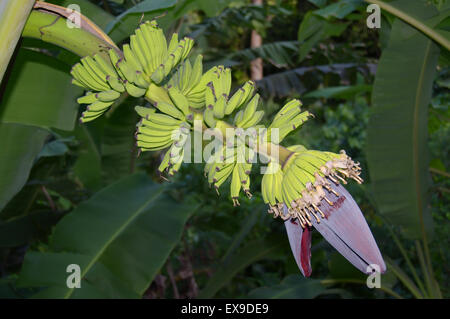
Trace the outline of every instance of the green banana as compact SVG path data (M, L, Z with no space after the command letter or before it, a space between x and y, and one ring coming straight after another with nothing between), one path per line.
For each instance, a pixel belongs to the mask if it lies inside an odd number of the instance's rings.
M185 116L178 108L171 104L163 102L153 102L154 106L161 112L184 121L185 117Z
M157 124L164 125L172 126L173 125L178 125L182 123L183 122L165 114L154 113L147 116L147 120L148 120ZM145 123L145 120L142 122Z
M95 93L89 92L86 95L77 99L77 103L80 104L90 104L98 100Z
M225 113L226 102L226 98L224 95L220 95L222 96L219 96L216 102L213 107L213 113L215 118L221 119L224 117Z
M175 87L170 87L168 90L169 95L172 100L177 108L186 116L190 113L189 107L189 103L186 97Z
M144 118L151 115L151 114L155 113L155 109L153 109L145 107L139 106L135 106L135 110L138 114L140 116Z
M131 96L136 97L141 97L146 94L146 89L141 88L136 86L128 81L125 81L125 86L126 90Z
M239 201L238 200L241 187L241 182L239 174L239 169L238 165L235 165L233 169L232 176L232 178L230 188L230 195L233 202L234 207L235 206L239 205Z
M164 156L163 159L160 164L158 168L159 175L160 174L161 174L168 169L169 165L170 153L171 152L167 151Z
M88 106L87 109L88 111L95 112L104 111L110 107L114 102L108 102L96 101Z
M96 99L103 102L109 102L114 101L120 97L120 93L113 90L109 90L107 91L103 91L95 94Z

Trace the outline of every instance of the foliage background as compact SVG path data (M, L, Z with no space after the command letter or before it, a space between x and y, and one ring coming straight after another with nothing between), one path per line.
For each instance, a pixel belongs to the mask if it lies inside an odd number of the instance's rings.
M233 207L225 185L219 196L207 186L201 165L184 165L180 172L164 186L165 194L148 203L144 202L148 194L141 189L159 189L162 181L155 173L162 153L144 154L137 158L132 136L137 118L132 107L140 102L130 98L100 120L84 125L74 123L78 112L75 100L82 93L68 82L70 66L79 59L68 51L34 39L24 38L2 85L0 104L2 147L14 156L14 145L28 144L28 162L18 163L25 184L22 188L19 181L13 199L0 197L0 298L30 297L51 284L37 280L39 268L25 268L22 263L38 264L39 254L59 253L56 259L72 248L58 234L76 213L84 214L89 203L95 206L99 197L120 196L123 210L142 203L144 218L157 227L146 235L116 239L115 246L103 255L90 274L95 282L95 272L105 275L103 265L116 274L123 265L108 263L108 256L121 256L130 263L117 283L96 287L110 297L177 298L193 297L342 298L368 298L417 297L405 283L403 272L425 278L415 238L404 231L401 223L391 223L388 216L379 211L372 186L368 160L368 132L373 103L374 80L380 57L388 45L395 18L384 14L380 30L366 28L366 5L362 1L292 0L267 0L262 7L243 0L189 0L167 1L107 0L55 0L47 2L63 5L78 3L83 13L109 33L118 44L125 43L141 19L156 18L168 35L175 31L196 39L194 54L203 54L207 66L221 64L232 67L234 88L248 80L250 61L261 56L264 62L264 78L257 82L268 120L290 98L301 98L305 107L316 116L289 138L288 143L337 152L343 149L362 165L365 184L359 186L351 183L348 188L360 206L388 263L388 271L382 278L383 289L368 290L363 277L317 233L313 234L311 279L303 279L295 263L282 222L271 219L259 194L260 176L254 174L253 199L242 199L240 207ZM428 107L427 145L432 183L428 191L435 230L428 244L435 277L443 296L450 297L448 222L450 218L448 167L450 158L449 83L448 52L443 49L432 82L432 97ZM158 228L163 233L174 233L164 240L168 248L149 260L152 251L157 251L157 239L152 237ZM13 112L16 105L24 105L56 114L51 121L41 114ZM263 36L263 47L249 48L251 29ZM139 272L141 264L150 269L142 278L132 278L126 272ZM443 10L447 4L427 1L427 5ZM74 244L76 253L89 254L80 247L81 238ZM0 172L14 171L1 160ZM120 244L132 249L133 257L123 252ZM85 236L81 228L71 235L76 238ZM27 127L18 133L14 128L18 123ZM403 251L410 258L413 270L409 269ZM392 88L410 94L408 87ZM178 212L173 201L185 207ZM394 168L385 167L389 174L395 175ZM48 81L39 81L45 71ZM99 218L110 218L106 210ZM411 216L402 215L405 225ZM129 193L124 194L124 185L128 185ZM87 224L98 227L94 219ZM57 95L49 92L65 92Z

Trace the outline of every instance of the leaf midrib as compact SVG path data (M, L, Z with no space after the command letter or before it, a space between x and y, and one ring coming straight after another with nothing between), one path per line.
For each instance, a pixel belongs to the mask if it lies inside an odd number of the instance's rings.
M431 50L432 41L428 39L422 66L421 67L418 86L416 92L415 98L414 113L413 140L412 142L413 146L413 163L414 170L415 180L414 178L417 203L418 207L418 211L422 233L426 237L423 214L422 200L421 196L420 185L420 178L419 155L418 135L419 125L419 114L420 102L423 89L424 81L424 76L429 57Z

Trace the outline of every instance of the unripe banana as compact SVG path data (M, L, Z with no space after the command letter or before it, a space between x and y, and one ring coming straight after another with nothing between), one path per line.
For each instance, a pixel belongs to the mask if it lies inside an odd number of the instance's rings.
M204 120L207 125L211 128L215 127L217 121L216 120L214 117L214 114L212 105L210 105L206 107L204 113Z
M100 101L105 102L109 102L114 101L120 97L120 93L113 90L109 90L107 91L103 91L95 94L95 97Z
M88 113L89 112L83 112L81 118L79 119L80 123L86 123L94 120L102 115L104 113L97 113L93 115Z
M126 62L131 66L131 68L135 70L136 71L141 71L142 73L143 69L142 66L138 59L135 55L131 49L129 44L125 44L123 47L123 51Z
M125 88L123 84L118 78L108 75L106 76L106 80L111 88L116 91L121 93L125 92Z
M146 55L150 53L149 52L147 53L148 49L144 50L141 46L138 38L137 35L131 35L130 38L130 43L131 49L141 64L145 73L150 74L155 70L151 68L151 65L147 57L149 57Z
M161 112L184 121L185 118L185 115L177 108L173 105L168 103L163 102L155 103L157 102L153 103L156 108L161 111Z
M164 156L163 159L158 168L158 172L161 174L168 169L170 156L170 153L171 152L167 151Z
M135 110L138 114L140 116L144 118L153 114L154 112L155 114L155 109L153 109L145 107L139 106L135 106Z
M216 102L213 107L213 111L215 119L216 118L221 119L224 117L225 113L226 102L226 98L223 94L222 96L219 96Z
M95 112L105 111L115 102L108 102L96 101L88 106L87 109L88 111Z
M138 135L139 134L142 134L148 136L157 137L172 138L173 134L172 130L167 130L163 131L154 129L147 126L139 126L136 131Z
M81 59L82 67L89 75L93 81L95 81L99 86L104 88L105 89L109 89L107 84L106 81L106 75L97 68L95 68L96 64L94 60L89 56L87 56ZM99 72L100 74L96 73Z
M184 115L188 115L190 112L189 107L189 103L185 96L176 88L171 86L168 90L169 95L172 100L177 108L182 111Z
M77 99L77 103L80 104L89 104L93 103L98 100L95 93L89 92L84 96Z
M172 126L173 125L179 125L183 122L170 116L163 114L154 113L152 114L147 116L147 118L148 120L157 124L164 125Z
M126 90L131 96L136 97L141 97L146 94L146 89L145 89L138 87L127 81L125 81L125 86Z
M241 187L241 183L239 173L239 169L238 165L235 165L233 169L232 176L232 178L230 188L230 195L232 199L234 206L240 205L238 200Z
M242 126L243 128L247 128L256 126L262 119L265 113L264 111L256 111L251 119Z
M97 54L95 54L94 57L94 59L99 66L104 72L107 75L117 78L119 76L118 75L115 69L111 63L110 60L106 61L101 55Z
M229 100L226 107L225 111L225 115L229 115L230 114L241 105L241 100L243 97L245 92L243 88L239 88L233 95Z

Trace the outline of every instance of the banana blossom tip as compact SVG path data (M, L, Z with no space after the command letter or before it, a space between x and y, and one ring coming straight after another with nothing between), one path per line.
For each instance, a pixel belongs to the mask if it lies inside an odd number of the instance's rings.
M309 277L312 273L311 264L311 235L314 228L341 254L353 265L362 272L368 274L372 273L375 269L381 273L386 272L386 266L374 238L360 209L352 197L341 184L330 183L331 187L334 192L330 192L328 198L329 202L323 199L320 206L326 217L320 220L311 219L312 226L302 226L298 219L292 217L284 221L293 255L300 270L305 277ZM284 204L283 214L288 215L288 208Z

